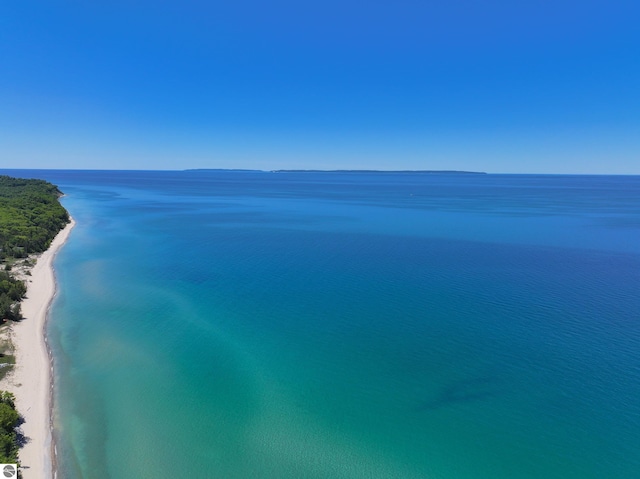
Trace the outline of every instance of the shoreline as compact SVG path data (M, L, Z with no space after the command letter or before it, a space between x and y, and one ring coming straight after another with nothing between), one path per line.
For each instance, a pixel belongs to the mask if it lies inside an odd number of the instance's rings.
M20 428L27 442L18 450L24 479L36 478L51 479L54 475L52 420L53 393L52 386L52 360L48 346L45 331L46 323L57 288L53 266L53 260L68 238L76 222L70 217L70 223L63 228L53 240L49 248L38 257L35 265L30 271L32 276L27 276L27 294L21 305L24 319L11 325L9 333L13 344L16 361L14 368L0 383L0 388L12 392L16 398L16 406L24 422Z

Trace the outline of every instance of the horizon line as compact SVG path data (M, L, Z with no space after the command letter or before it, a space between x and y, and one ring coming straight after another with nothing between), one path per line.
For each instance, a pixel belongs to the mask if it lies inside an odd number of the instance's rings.
M538 172L494 172L459 170L417 170L413 169L401 170L371 169L264 169L238 168L167 168L157 169L123 168L114 169L104 168L16 168L0 168L0 171L68 171L123 172L127 171L134 172L231 172L288 173L377 173L418 174L442 174L465 175L533 175L556 176L640 176L640 173L560 173Z

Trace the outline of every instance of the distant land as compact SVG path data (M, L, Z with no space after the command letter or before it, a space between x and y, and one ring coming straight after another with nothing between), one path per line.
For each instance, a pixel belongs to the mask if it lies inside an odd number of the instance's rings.
M464 171L452 170L377 170L355 169L319 170L321 169L289 169L267 170L241 169L205 168L201 168L199 169L187 169L183 171L223 171L246 172L260 172L283 173L372 173L395 174L462 174L481 175L488 174L485 172Z
M252 169L245 169L225 168L194 168L190 169L186 169L182 171L207 171L220 172L224 171L235 172L262 172L266 170Z
M283 170L271 170L271 172L278 173L353 173L364 173L405 174L409 173L410 174L488 174L485 172L457 171L458 170L363 170L359 169L351 170L292 170L281 169Z

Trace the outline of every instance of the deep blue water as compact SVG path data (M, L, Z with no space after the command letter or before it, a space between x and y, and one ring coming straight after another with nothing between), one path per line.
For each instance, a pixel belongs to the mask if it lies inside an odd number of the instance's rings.
M640 176L445 175L336 173L9 171L13 176L40 177L56 183L67 195L62 201L78 223L55 264L60 289L47 328L55 359L56 436L62 478L244 478L629 479L640 473Z

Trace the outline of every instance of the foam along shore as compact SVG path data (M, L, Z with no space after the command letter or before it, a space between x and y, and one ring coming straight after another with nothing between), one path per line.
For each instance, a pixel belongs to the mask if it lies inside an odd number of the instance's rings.
M25 418L21 428L27 443L19 450L19 457L23 468L22 472L25 479L50 479L53 474L52 458L51 405L51 365L45 338L45 324L56 286L52 264L56 254L67 239L75 223L72 218L70 223L55 237L48 250L41 254L31 272L31 276L26 276L27 284L27 296L22 302L23 321L12 324L10 335L15 350L16 364L12 372L0 382L0 389L9 390L15 394L18 412Z

